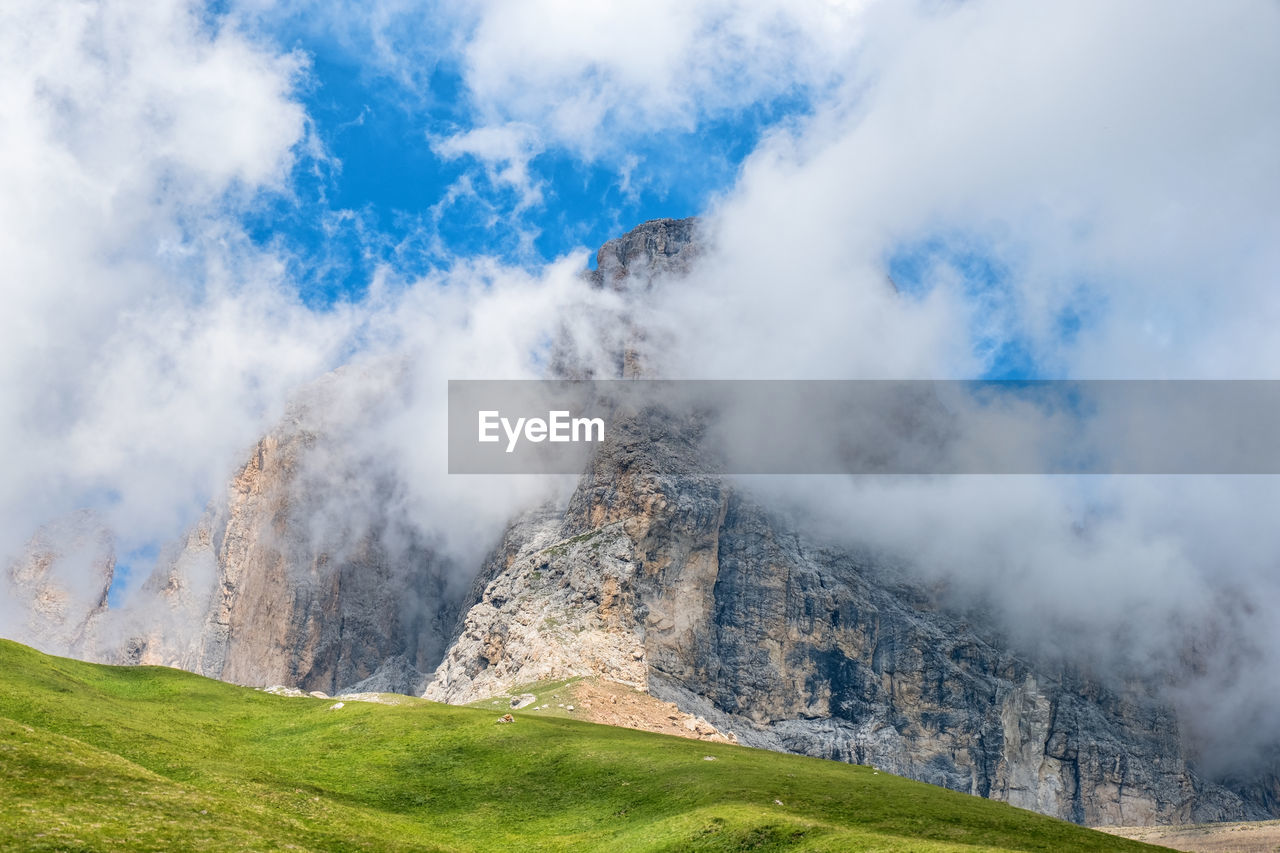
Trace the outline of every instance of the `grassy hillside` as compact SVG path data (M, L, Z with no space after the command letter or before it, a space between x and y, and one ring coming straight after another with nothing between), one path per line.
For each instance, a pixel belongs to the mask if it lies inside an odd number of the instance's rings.
M497 724L494 710L447 707L413 699L396 706L356 703L331 711L334 701L278 697L163 668L112 668L49 657L17 644L0 640L0 848L28 850L599 850L621 851L820 850L968 851L981 850L1138 850L1151 848L998 804L853 766L724 745L715 745L561 719L517 715L515 724Z

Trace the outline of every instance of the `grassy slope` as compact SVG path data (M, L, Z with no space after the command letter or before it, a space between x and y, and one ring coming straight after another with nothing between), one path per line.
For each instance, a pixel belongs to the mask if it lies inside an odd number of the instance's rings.
M493 710L457 708L415 700L397 707L353 702L331 712L332 701L278 697L163 668L113 668L46 656L20 645L0 640L0 849L369 850L827 850L1139 850L1147 847L995 803L858 767L731 746L715 745L561 719L520 716L514 725L498 725Z

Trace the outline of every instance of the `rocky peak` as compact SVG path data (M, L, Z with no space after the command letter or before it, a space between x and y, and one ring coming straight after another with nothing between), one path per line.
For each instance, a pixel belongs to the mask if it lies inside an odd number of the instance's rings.
M994 631L948 610L929 594L852 553L824 547L721 479L678 471L689 452L682 432L652 413L641 413L630 430L609 435L565 508L515 523L481 577L476 596L425 695L448 702L469 702L528 683L586 676L634 685L750 745L857 763L1087 824L1147 824L1265 817L1273 811L1256 792L1229 790L1200 776L1187 754L1173 709L1145 685L1106 685L1060 665L1021 656Z
M592 281L601 286L607 285L619 291L642 292L652 286L653 281L658 277L688 272L691 261L700 253L699 220L693 217L682 219L656 219L645 222L621 237L609 240L600 248L596 255L597 267L592 273Z
M255 686L278 684L331 694L358 685L418 691L422 677L417 668L429 671L440 659L456 615L451 609L465 591L449 587L457 568L433 550L414 526L397 513L398 473L359 441L386 409L387 397L400 393L401 364L392 363L379 375L338 370L304 390L282 422L251 451L222 498L215 500L180 549L159 565L146 588L163 603L154 630L134 632L121 662L174 665L228 681Z
M1100 683L1061 664L1022 657L997 633L939 605L926 590L892 578L865 555L823 544L722 478L700 473L694 425L645 410L611 430L569 498L513 520L484 565L452 566L419 535L420 520L396 516L396 473L356 447L399 384L336 373L318 383L248 457L226 491L146 585L160 603L118 662L168 663L230 681L324 691L411 690L442 701L465 703L534 682L584 677L650 694L746 744L858 763L1093 825L1255 818L1278 815L1274 786L1242 782L1219 786L1199 773L1180 735L1177 715L1154 689ZM617 359L594 375L566 334L551 373L563 377L643 376L641 352L653 352L639 307L659 279L687 274L701 252L696 219L650 221L601 247L590 281L621 294L622 311L595 325L610 335L591 350ZM37 536L27 561L9 567L10 587L34 592L44 632L73 651L110 585L110 549L101 551L102 582L74 601L57 582L61 550L50 543L84 541L70 551L91 553L101 542L85 523ZM476 579L470 593L450 581Z
M649 220L622 236L608 241L597 251L597 267L582 274L595 288L608 288L622 297L614 313L597 319L593 340L577 340L566 328L554 345L549 373L556 378L581 379L637 378L648 374L641 352L653 346L643 320L645 298L662 279L675 280L687 275L702 252L700 221L695 218Z

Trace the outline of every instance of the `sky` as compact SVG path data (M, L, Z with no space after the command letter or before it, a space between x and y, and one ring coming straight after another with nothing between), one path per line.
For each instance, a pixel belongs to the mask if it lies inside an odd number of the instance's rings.
M633 306L586 286L579 274L601 242L653 217L703 216L709 250L687 284L656 290L642 307L653 366L665 378L1280 378L1280 7L1270 0L1021 3L1014 0L648 0L641 2L346 0L11 1L0 10L0 445L0 556L17 555L36 529L88 507L112 530L119 562L116 603L135 593L154 559L218 498L254 443L327 375L325 418L352 439L342 470L379 458L405 480L401 512L467 561L489 546L509 516L538 495L528 483L449 479L443 472L445 379L539 377L552 336L573 336L585 359L600 358ZM1279 692L1276 494L1271 478L857 484L771 496L836 529L852 530L990 598L1027 634L1060 622L1064 636L1113 639L1122 628L1135 660L1165 660L1183 625L1223 628L1222 660L1258 662L1248 672L1227 663L1204 694L1238 698L1205 724L1226 728L1255 723ZM396 402L368 412L380 389Z
M742 162L770 129L809 112L822 80L757 81L758 90L739 98L723 98L731 67L707 67L701 92L677 93L665 77L699 61L694 55L649 58L641 43L671 38L661 23L666 15L689 28L680 38L724 26L737 12L728 5L693 15L675 5L621 5L618 20L591 24L590 15L551 3L548 17L515 5L477 6L437 29L430 18L449 14L428 6L387 4L363 23L357 10L331 4L281 10L223 5L224 21L240 21L282 49L302 51L309 58L306 79L297 94L310 119L314 156L293 165L291 195L264 206L248 222L255 241L282 245L297 256L293 272L306 304L318 307L363 296L376 267L389 263L400 276L418 276L459 256L489 255L513 265L534 266L600 244L650 218L695 216L732 183ZM573 115L558 115L566 104L527 102L541 81L522 79L531 69L500 64L531 49L550 54L559 44L569 54L550 85L583 100ZM781 34L722 34L724 41L771 42ZM551 32L521 29L526 14ZM616 56L615 23L630 53Z

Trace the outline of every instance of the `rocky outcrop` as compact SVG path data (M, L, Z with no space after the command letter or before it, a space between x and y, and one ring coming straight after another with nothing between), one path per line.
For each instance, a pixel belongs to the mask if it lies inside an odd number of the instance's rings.
M587 676L645 691L680 708L671 721L753 745L858 763L1084 823L1132 825L1264 817L1276 809L1276 785L1255 780L1219 785L1200 776L1158 684L1104 680L1076 666L1019 655L991 624L949 609L943 599L866 555L822 544L722 477L701 473L700 423L649 407L613 427L567 501L529 511L512 522L484 566L451 566L400 508L401 479L360 439L402 389L392 365L371 382L340 372L316 384L250 453L225 494L159 563L122 638L95 654L115 661L168 664L243 684L337 693L418 692L442 701L467 703L529 683ZM559 376L644 376L643 351L654 349L639 318L645 295L687 272L700 251L695 221L654 220L603 247L588 278L622 306L620 319L601 346L610 356L587 364L570 345L559 346L551 362ZM27 558L9 567L9 584L30 602L32 630L85 655L112 576L109 544L86 525L34 538ZM70 552L91 552L98 581L69 590L57 568Z
M450 585L455 570L435 554L413 526L399 521L395 515L397 474L350 450L344 425L324 416L340 376L312 389L279 428L262 439L232 481L225 500L213 504L179 550L162 563L147 584L148 606L157 614L149 619L152 629L129 638L121 657L129 662L172 665L231 682L257 686L284 684L331 694L344 689L419 690L444 650L462 591ZM342 408L377 417L377 405ZM359 495L345 491L343 483L361 487Z
M646 375L640 352L658 343L649 339L650 330L644 320L652 289L664 282L676 282L690 271L701 251L699 222L694 218L677 220L659 219L645 222L623 236L606 242L597 252L595 269L583 272L583 276L593 287L608 291L613 299L605 314L597 308L586 324L581 317L574 318L572 331L566 324L552 346L549 362L550 376L569 379L601 379L634 378ZM591 328L586 341L579 339L585 324Z
M590 274L594 284L633 294L647 292L656 280L686 274L701 252L698 220L694 218L678 219L660 219L647 221L621 237L609 240L596 253L596 268Z
M477 601L466 614L458 635L423 695L428 698L460 705L505 692L515 685L581 676L604 677L645 688L648 670L642 639L635 633L633 543L620 525L606 526L577 537L561 538L562 519L535 512L510 529Z
M1151 689L1138 683L1118 689L1061 666L1038 664L1007 650L994 632L968 623L918 588L881 574L873 564L848 553L821 549L717 478L652 473L651 445L608 441L566 508L557 514L545 511L512 527L426 696L463 703L528 682L582 675L609 676L630 681L754 745L862 764L1083 823L1132 825L1258 817L1264 808L1199 777L1185 755L1174 713ZM669 437L661 470L668 471L682 441L670 423L648 424L644 431Z
M425 695L444 701L467 702L530 682L578 675L626 679L737 736L744 743L862 764L1096 826L1236 819L1266 815L1265 804L1210 783L1191 767L1174 712L1151 684L1108 684L1067 666L1019 657L989 625L972 624L931 595L856 553L824 548L718 477L696 476L698 426L651 408L614 427L566 507L545 508L514 523L478 581L472 605ZM623 292L648 290L657 276L685 270L694 230L687 223L652 222L601 250L596 280Z
M115 561L113 538L103 521L92 512L79 511L40 528L27 543L21 555L9 564L3 579L6 591L3 607L10 637L49 652L91 657L96 651L93 639L96 625L107 611L108 592L114 575Z

